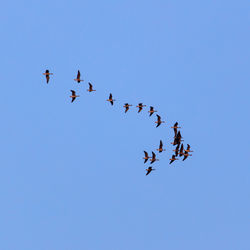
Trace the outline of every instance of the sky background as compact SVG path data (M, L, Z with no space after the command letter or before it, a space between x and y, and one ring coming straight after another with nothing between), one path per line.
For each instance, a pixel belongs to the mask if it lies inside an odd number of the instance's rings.
M185 249L198 250L250 250L250 134L248 130L250 125L249 48L250 5L248 0L172 1L79 1L18 1L2 1L0 18L1 46L0 74L1 88L1 116L0 131L1 135L0 214L0 250L139 250L181 250ZM177 120L180 126L185 145L189 143L194 151L192 156L183 162L179 160L169 165L172 149L173 132L171 127ZM159 156L160 161L152 164L157 170L145 177L147 164L143 164L143 150L150 152L158 147L161 138L167 150ZM140 102L153 106L167 123L155 128L156 115L149 117L146 109L139 114L134 106L125 115L122 106L126 102L136 105ZM42 74L47 68L54 73L47 85ZM79 68L85 81L80 84L73 81ZM80 96L74 103L70 102L70 89L74 89ZM114 107L105 101L111 91L116 101ZM90 93L86 92L88 80L92 82L96 92Z

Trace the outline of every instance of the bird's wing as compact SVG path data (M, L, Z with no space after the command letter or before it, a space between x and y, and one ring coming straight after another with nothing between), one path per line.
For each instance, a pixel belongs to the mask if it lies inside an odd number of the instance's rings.
M91 83L89 81L89 89L92 90L92 86L93 87Z
M111 105L113 105L113 101L114 100L110 101Z
M125 114L129 109L128 105L125 110Z
M77 97L72 97L71 104L76 98Z
M174 125L174 127L177 127L178 126L178 122L177 121Z
M70 90L72 93L72 95L75 95L76 94L74 90Z
M185 154L183 160L184 161L188 156L188 154Z
M190 146L191 145L187 144L187 150L190 150Z
M177 135L177 128L174 128L175 138Z
M77 78L78 79L80 79L80 71L78 69Z
M164 147L163 146L162 140L160 140L160 148Z
M143 107L139 107L138 113L141 112L142 108Z
M179 154L181 157L183 154L183 145L182 143Z
M46 82L49 83L50 76L48 75L46 75Z
M160 123L158 123L156 127L156 128L160 126Z
M173 163L174 161L175 160L171 160L169 164Z
M144 162L145 164L148 160L148 158L144 160Z
M112 99L112 94L110 92L109 99Z
M145 151L144 150L145 157L148 157L148 153Z
M179 150L176 150L175 155L177 157L179 152L177 151Z
M150 107L150 111L153 111L154 108L151 106Z
M155 159L156 156L154 152L152 150L152 159Z

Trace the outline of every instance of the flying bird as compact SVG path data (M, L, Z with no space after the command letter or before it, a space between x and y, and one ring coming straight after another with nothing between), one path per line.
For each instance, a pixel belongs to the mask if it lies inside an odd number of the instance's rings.
M130 106L133 106L127 103L125 103L123 107L125 108L125 113L128 111Z
M145 108L146 106L147 105L143 105L142 103L140 103L135 107L138 107L139 108L138 113L140 113L144 106Z
M145 174L148 175L151 171L156 170L151 167L148 167L148 169L146 169L147 173Z
M190 146L191 145L187 144L187 149L184 149L185 152L194 152L190 150Z
M177 133L177 129L182 127L178 127L178 122L177 122L173 125L175 126L170 127L174 129L175 136L176 138Z
M75 78L74 81L77 81L79 84L81 81L85 81L83 80L81 80L80 77L81 75L79 69L78 71L76 80Z
M181 140L182 137L180 132L179 130L177 134L174 138L174 142L173 142L170 144L176 145L182 143L180 142L184 140Z
M158 149L156 150L159 151L160 154L162 152L166 150L164 148L163 150L163 145L162 140L160 140L160 144Z
M158 161L160 160L156 159L156 156L154 152L152 150L152 158L150 159L151 163L149 164L155 163L153 162Z
M176 155L172 155L172 158L168 160L170 160L170 163L169 164L173 163L175 160L179 160L174 156Z
M48 68L45 72L45 73L42 74L45 75L47 84L48 84L50 79L50 75L53 75L53 73L49 73L49 72Z
M88 85L89 83L89 89L87 89L87 91L92 92L93 91L97 91L95 90L94 90L92 85L89 81Z
M153 112L154 113L158 111L154 110L154 107L150 106L150 110L148 112L150 113L149 116L152 116Z
M144 161L145 164L148 160L149 159L153 157L149 157L147 152L145 150L144 152L145 156L143 157Z
M189 156L193 156L190 154L186 153L182 154L184 155L183 161Z
M110 92L109 99L106 100L109 101L111 104L112 106L114 103L115 99L112 98L112 94Z
M180 147L179 155L180 157L183 156L183 150L184 148L182 143L181 145L181 149Z
M160 126L162 124L160 123L165 123L165 121L161 121L161 118L158 114L157 116L157 121L154 123L158 123L157 124L156 128Z
M69 90L72 92L72 95L69 97L72 98L71 103L77 98L75 97L79 97L80 96L75 94L77 93L73 90Z
M176 149L172 151L175 151L175 156L177 157L179 153L179 150L180 144L177 144Z

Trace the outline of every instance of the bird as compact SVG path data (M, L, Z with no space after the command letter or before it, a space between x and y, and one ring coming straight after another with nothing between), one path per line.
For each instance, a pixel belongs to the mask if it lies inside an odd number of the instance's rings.
M72 98L71 103L77 98L75 97L79 97L79 96L78 94L77 96L74 90L69 90L73 93L72 94L70 97Z
M92 85L89 81L88 85L89 83L89 89L87 89L87 91L92 92L93 91L97 91L95 90L94 90Z
M182 143L181 145L181 149L180 147L179 155L180 157L183 156L183 150L184 148Z
M157 121L154 123L158 123L157 124L156 128L160 126L162 124L160 123L165 123L165 121L161 121L161 118L158 114L157 116Z
M151 105L150 107L150 110L148 112L150 113L149 116L152 116L153 113L158 112L155 110L154 109Z
M163 145L162 140L160 140L160 144L158 149L156 150L159 151L160 154L162 152L166 150L164 148L163 150Z
M145 174L148 175L151 171L156 170L151 167L148 167L148 169L146 169L147 173Z
M175 160L179 160L174 156L176 155L172 155L172 158L168 160L170 160L170 163L169 164L173 163Z
M185 152L194 152L190 150L190 146L191 145L187 144L187 149L184 149Z
M45 72L45 73L42 74L46 76L46 81L48 85L50 79L50 75L53 75L53 73L49 73L49 72L48 68Z
M184 140L181 140L182 137L180 132L179 130L177 134L174 138L174 142L173 142L170 144L176 145L182 143L180 142Z
M123 107L125 108L125 113L128 111L130 106L133 106L127 103L125 103Z
M76 80L75 78L74 81L77 81L79 84L81 81L85 81L83 80L81 80L80 77L81 75L79 69L78 71Z
M156 156L154 152L152 150L152 156L150 160L152 162L150 164L154 163L155 161L159 161L157 158L156 160Z
M112 94L110 92L109 99L106 100L108 101L112 104L110 105L113 105L113 102L116 100L112 98Z
M182 154L184 155L183 161L189 156L193 156L190 154L186 153Z
M144 105L141 103L140 103L135 107L138 107L139 108L138 113L142 111L141 110L144 108L142 107L146 107L146 105Z
M175 151L175 156L177 157L179 153L179 150L180 144L177 144L176 149L172 151Z
M145 156L143 157L144 161L145 164L148 160L149 159L153 157L149 157L147 152L145 150L144 152Z
M174 129L175 136L176 138L177 133L177 129L182 127L178 127L178 122L177 122L173 125L175 126L170 127Z

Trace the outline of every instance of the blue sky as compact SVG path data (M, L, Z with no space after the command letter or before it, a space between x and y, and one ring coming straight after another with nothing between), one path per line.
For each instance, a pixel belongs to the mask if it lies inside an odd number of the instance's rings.
M0 126L1 135L0 216L0 250L39 250L66 249L107 250L154 250L211 249L250 250L250 187L249 168L250 136L248 130L250 124L249 77L249 1L71 1L27 1L4 1L1 6L1 76L2 95L0 100L2 119ZM189 143L194 151L193 155L184 162L180 161L168 165L173 148L170 143L173 136L172 126L175 121L179 121L185 144ZM125 115L122 106L126 102L136 105L140 102L154 106L167 123L155 128L155 116L149 118L145 109L139 115L134 107ZM145 169L149 164L143 164L143 150L151 151L157 148L161 138L167 150L159 156L160 161L153 164L157 171L145 177ZM42 74L47 68L54 73L48 86ZM79 68L85 81L79 85L73 81ZM75 89L80 96L74 103L70 103L70 89ZM111 91L116 101L113 107L105 101ZM96 92L90 94L86 91L88 81L92 82Z

